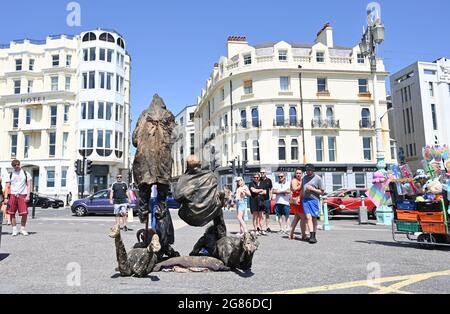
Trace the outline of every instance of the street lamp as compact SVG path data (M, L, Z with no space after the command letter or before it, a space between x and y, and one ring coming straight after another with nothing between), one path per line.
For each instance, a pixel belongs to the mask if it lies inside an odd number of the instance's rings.
M381 20L381 13L380 4L373 2L367 6L367 28L364 32L361 42L359 45L361 52L364 57L368 57L370 64L372 77L374 106L375 124L376 140L377 162L377 170L386 173L386 165L383 148L382 139L382 132L381 121L383 118L390 110L389 110L380 117L378 108L379 102L377 91L377 46L383 42L385 38L385 28ZM393 213L391 208L383 204L376 210L377 224L384 225L392 225Z

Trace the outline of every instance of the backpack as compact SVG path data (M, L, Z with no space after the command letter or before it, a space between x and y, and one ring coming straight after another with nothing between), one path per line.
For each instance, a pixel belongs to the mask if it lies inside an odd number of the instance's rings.
M26 184L28 185L28 179L27 172L24 170L22 169L20 170L24 172ZM9 178L10 178L10 182L8 183L11 183L13 173L11 171Z

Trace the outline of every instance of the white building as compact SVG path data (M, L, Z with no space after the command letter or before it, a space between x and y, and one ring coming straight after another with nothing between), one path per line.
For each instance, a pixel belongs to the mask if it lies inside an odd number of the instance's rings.
M236 160L236 166L243 161L248 161L245 176L248 181L251 174L257 172L263 167L274 173L281 171L294 172L295 168L308 163L315 164L318 172L324 179L328 191L344 187L363 187L371 184L372 172L376 170L373 85L368 61L360 53L359 47L340 47L333 43L333 30L328 23L318 34L314 44L291 44L283 41L253 46L249 45L245 37L228 37L227 56L220 58L200 95L196 112L196 142L199 157L205 168L213 166L218 173L222 186L232 184L233 176L229 161ZM388 75L382 60L378 60L376 94L380 100L378 110L383 114L387 109L385 79ZM387 164L392 163L389 144L389 131L388 120L383 119L383 142Z
M174 143L172 151L172 157L174 162L172 168L172 180L176 182L179 177L185 172L186 168L185 162L188 156L195 154L195 145L194 147L195 132L194 115L196 107L194 104L190 106L186 106L181 112L176 115L175 120L177 124L177 133L178 139L176 143Z
M82 154L85 149L86 158L93 162L92 174L86 177L84 191L89 192L105 188L114 180L117 173L128 176L129 158L130 109L130 58L125 49L125 42L121 35L113 31L98 29L75 36L60 35L47 37L45 41L24 40L14 41L7 45L0 46L0 138L3 145L0 154L0 167L4 178L11 169L11 160L15 158L19 159L32 176L34 189L42 194L64 197L71 191L75 199L78 194L78 180L74 166L75 160L83 158Z

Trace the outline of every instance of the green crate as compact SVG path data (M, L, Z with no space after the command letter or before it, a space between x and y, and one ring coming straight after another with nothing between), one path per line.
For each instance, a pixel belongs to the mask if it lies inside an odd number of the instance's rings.
M404 232L410 232L412 233L421 232L421 227L419 222L405 221L396 221L397 229L397 231Z

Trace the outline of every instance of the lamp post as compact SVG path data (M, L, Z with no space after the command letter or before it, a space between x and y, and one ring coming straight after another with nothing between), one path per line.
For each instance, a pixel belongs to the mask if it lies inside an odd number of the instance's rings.
M378 108L379 104L377 89L377 46L383 42L385 38L385 28L381 20L381 13L380 4L373 2L367 6L367 29L365 30L360 44L359 44L361 52L363 56L369 58L372 77L373 89L374 109L375 121L377 170L386 174L386 165L383 148L382 139L382 131L381 120L387 113L387 112L380 117ZM382 225L392 225L393 215L392 209L384 204L380 204L382 205L376 210L377 224Z
M303 164L306 165L306 155L305 140L305 136L304 117L304 105L303 100L302 81L302 66L300 65L298 66L299 70L299 84L300 98L301 116L301 120L302 136L302 140L303 160Z

